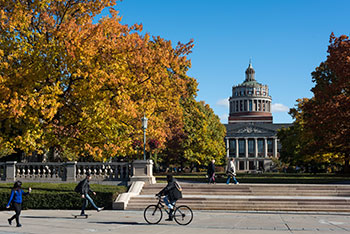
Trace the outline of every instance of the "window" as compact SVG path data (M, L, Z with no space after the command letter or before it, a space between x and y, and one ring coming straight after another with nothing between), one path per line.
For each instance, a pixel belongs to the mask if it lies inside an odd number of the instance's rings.
M256 170L256 168L254 162L255 161L249 161L249 170Z
M267 142L267 152L268 156L273 156L273 139L268 139Z
M245 141L244 139L240 139L239 141L238 139L239 147L239 157L245 157Z
M258 139L258 157L263 157L265 156L265 152L264 147L265 149L264 139Z
M229 156L231 157L235 157L236 155L236 140L234 139L230 139L229 142Z
M252 100L249 100L249 111L252 111Z
M245 170L244 161L239 161L239 170Z
M258 170L262 171L263 173L265 171L264 166L264 161L258 161Z
M255 157L255 140L253 139L249 139L248 142L248 157Z

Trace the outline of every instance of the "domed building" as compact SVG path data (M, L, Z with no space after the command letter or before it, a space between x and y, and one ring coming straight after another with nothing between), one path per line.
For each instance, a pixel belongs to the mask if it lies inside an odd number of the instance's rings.
M227 130L226 142L227 148L227 157L235 157L236 168L240 171L268 171L273 170L272 158L278 158L280 146L277 136L278 129L291 126L293 124L273 124L273 117L271 111L271 105L272 99L270 95L268 86L258 83L255 78L255 71L251 62L245 72L245 79L243 83L232 87L232 95L229 99L229 111L228 124L225 125Z

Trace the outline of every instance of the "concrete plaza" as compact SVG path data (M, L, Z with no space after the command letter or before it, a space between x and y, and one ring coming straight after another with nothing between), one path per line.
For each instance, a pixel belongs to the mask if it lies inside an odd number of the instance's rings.
M71 215L79 213L79 211L59 210L23 210L21 217L22 228L16 228L15 225L9 226L7 220L15 212L11 211L4 211L0 212L0 233L34 233L32 234L48 233L52 234L61 233L69 234L74 233L151 233L173 233L192 234L199 233L203 234L210 233L220 234L241 233L326 233L350 233L350 213L287 213L265 212L229 212L207 211L194 211L194 220L187 226L181 226L173 222L167 222L163 220L157 225L149 225L143 220L143 211L110 211L108 210L97 213L96 211L87 211L91 216L87 219L74 219Z

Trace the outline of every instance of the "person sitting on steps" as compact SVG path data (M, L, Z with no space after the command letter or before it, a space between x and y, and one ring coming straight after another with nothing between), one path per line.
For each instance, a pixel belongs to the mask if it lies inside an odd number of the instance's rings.
M176 185L177 182L175 180L172 175L167 175L167 185L155 196L163 196L164 194L164 198L163 200L169 209L169 215L168 219L165 220L167 221L172 221L173 219L174 206L177 200L182 197L181 191L179 191Z

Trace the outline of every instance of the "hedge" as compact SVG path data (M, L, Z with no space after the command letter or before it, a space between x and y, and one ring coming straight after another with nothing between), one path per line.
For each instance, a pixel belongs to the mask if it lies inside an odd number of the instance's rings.
M76 184L65 184L43 183L24 183L22 188L26 193L31 186L32 190L32 194L23 197L23 209L80 209L83 201L80 195L74 191ZM126 186L118 186L104 185L90 184L91 188L96 192L96 196L91 195L96 205L100 207L105 207L105 209L112 209L112 203L120 193L126 192ZM13 184L0 184L0 198L1 210L4 210L8 202ZM91 203L86 209L92 209Z

